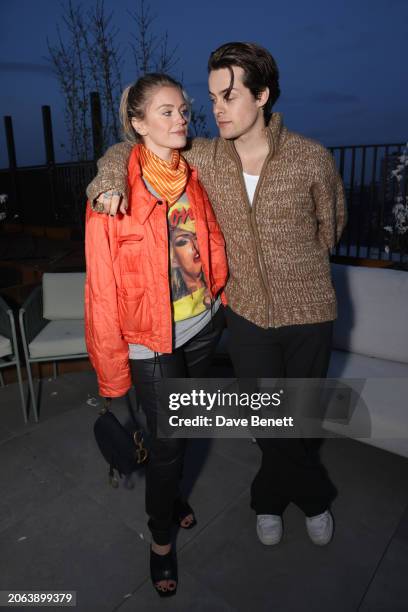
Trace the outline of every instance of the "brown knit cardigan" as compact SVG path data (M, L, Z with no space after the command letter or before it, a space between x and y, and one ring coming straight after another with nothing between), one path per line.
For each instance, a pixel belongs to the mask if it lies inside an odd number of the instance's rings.
M195 138L183 154L191 165L197 167L200 180L207 192L225 237L230 274L226 289L228 304L235 312L263 328L328 321L336 318L336 299L330 276L329 253L341 236L346 220L344 189L330 152L319 143L287 130L283 125L281 114L274 112L267 128L270 150L260 175L252 206L249 202L244 182L242 164L232 141L218 138L210 140ZM127 142L112 146L98 163L99 173L86 190L91 203L103 192L112 189L125 193L127 188L127 163L132 145Z

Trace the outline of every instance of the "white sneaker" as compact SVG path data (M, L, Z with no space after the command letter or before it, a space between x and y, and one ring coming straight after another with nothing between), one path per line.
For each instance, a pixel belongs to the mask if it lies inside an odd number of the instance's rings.
M278 515L261 514L257 516L257 522L256 529L259 540L265 545L275 545L279 543L283 534L282 518Z
M323 546L329 543L333 535L333 519L329 510L327 510L321 514L311 517L306 517L306 526L308 534L313 543L320 546Z

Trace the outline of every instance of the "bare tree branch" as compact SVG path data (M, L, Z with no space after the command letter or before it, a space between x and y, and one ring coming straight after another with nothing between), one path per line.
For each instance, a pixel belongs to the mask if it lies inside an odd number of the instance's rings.
M75 0L68 0L67 4L61 4L63 32L57 25L57 42L52 43L47 40L49 58L65 100L64 114L70 142L71 158L79 160L89 159L93 156L91 123L90 91L97 91L100 96L102 115L102 131L103 149L120 139L118 115L119 100L122 89L122 78L123 52L116 42L120 37L119 30L112 25L112 13L106 15L104 0L96 0L94 5L85 15L81 4L75 4ZM137 26L130 43L134 59L137 78L150 71L170 73L179 62L178 46L170 47L168 32L158 33L155 29L156 16L152 12L147 0L140 0L136 13L129 13ZM207 122L203 107L192 112L190 131L194 135L208 136Z
M141 76L145 73L154 71L163 72L168 72L178 63L179 59L176 55L177 51L177 45L169 50L168 43L168 31L158 34L154 32L154 25L158 16L153 14L150 7L145 0L140 0L138 11L129 14L136 24L136 32L132 36L133 41L130 44L133 53L137 76Z
M120 93L122 89L120 49L113 42L118 39L118 32L111 24L113 14L106 16L103 0L97 0L95 6L84 16L81 5L75 6L73 0L69 0L68 5L63 5L62 23L65 30L63 37L58 26L58 42L54 44L47 42L50 59L65 99L65 118L71 145L71 154L76 160L92 158L91 115L89 96L91 91L96 90L100 93L103 118L103 148L119 139L118 109Z

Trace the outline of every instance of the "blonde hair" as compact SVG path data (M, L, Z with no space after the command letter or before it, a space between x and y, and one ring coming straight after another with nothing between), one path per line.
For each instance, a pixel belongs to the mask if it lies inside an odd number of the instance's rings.
M179 89L190 109L191 101L180 83L168 75L160 73L148 73L141 77L134 83L125 88L121 96L119 112L123 135L124 140L133 143L137 143L142 142L142 138L134 129L131 122L131 118L144 119L146 106L155 89L165 86L175 87Z

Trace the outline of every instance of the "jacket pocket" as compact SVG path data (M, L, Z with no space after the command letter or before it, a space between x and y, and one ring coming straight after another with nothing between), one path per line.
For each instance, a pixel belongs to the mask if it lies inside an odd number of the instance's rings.
M118 311L121 330L128 333L134 333L151 330L152 326L152 315L146 290L143 288L127 287L118 292Z
M143 240L144 237L143 234L139 234L133 233L135 234L125 234L118 237L117 240L118 244L121 245L124 243L128 242L132 242L136 241L137 242Z
M132 274L138 273L142 275L144 247L144 236L139 234L129 234L120 236L117 240L119 248L118 252L120 271L122 275Z

